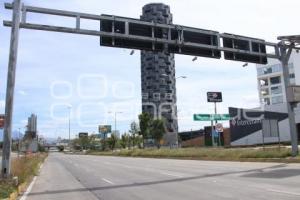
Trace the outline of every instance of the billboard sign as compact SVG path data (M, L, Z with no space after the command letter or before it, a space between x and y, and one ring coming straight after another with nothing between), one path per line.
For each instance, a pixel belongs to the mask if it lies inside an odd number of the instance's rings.
M222 102L222 93L220 92L207 92L207 101L210 102Z
M99 125L99 131L98 129L99 133L104 134L112 133L111 132L111 125Z
M79 133L79 138L81 138L88 137L88 133L84 132L80 132L82 133Z

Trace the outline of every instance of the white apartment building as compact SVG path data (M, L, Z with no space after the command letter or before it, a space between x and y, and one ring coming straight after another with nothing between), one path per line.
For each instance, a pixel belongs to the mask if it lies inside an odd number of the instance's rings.
M287 113L286 98L286 93L284 85L283 74L282 66L279 60L273 59L268 59L268 65L257 65L257 72L258 92L262 110L283 113ZM289 63L289 71L290 83L294 85L300 85L300 53L293 51L290 58ZM300 105L299 103L295 110L295 121L297 125L298 130L298 134L300 137ZM280 129L285 130L289 130L288 120L284 120Z
M231 145L233 146L254 145L266 143L289 142L290 140L290 127L287 113L286 94L283 77L283 70L280 61L275 59L268 59L268 65L257 65L257 76L258 90L261 108L250 109L252 115L264 116L266 120L277 120L278 125L277 129L274 124L270 129L273 128L272 132L276 132L274 128L278 131L278 135L264 135L263 130L263 121L247 118L247 111L240 110L244 115L231 121L230 125L231 131ZM289 63L289 73L290 83L294 85L300 85L300 53L293 51ZM299 103L295 110L295 120L297 125L299 138L300 138L300 105ZM230 111L233 116L238 115L238 108L231 108Z
M282 67L278 59L268 59L268 65L257 65L257 76L258 84L259 98L262 106L274 105L281 104L286 102L286 94L284 86L283 76L283 72ZM289 67L290 83L296 85L300 85L300 54L294 51L291 56L289 63Z

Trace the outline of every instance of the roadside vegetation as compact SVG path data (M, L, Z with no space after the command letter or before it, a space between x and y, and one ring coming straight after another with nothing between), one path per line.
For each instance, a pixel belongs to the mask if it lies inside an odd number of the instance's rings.
M161 148L161 143L163 136L166 132L163 119L152 119L148 113L143 113L139 115L139 124L132 121L129 132L124 134L119 138L114 134L107 138L105 137L100 139L93 135L86 137L78 138L73 141L73 150L84 150L84 153L92 155L122 156L135 157L167 158L184 159L207 160L232 161L257 161L280 162L300 162L300 157L291 158L291 150L283 146L280 148L273 146L266 146L266 148L259 147L239 148L214 148L210 147L192 148L167 148L165 147Z
M101 139L95 135L86 136L78 138L72 141L73 150L78 151L84 151L88 150L99 151L109 151L109 150L113 151L116 149L132 149L137 148L142 149L146 146L145 142L146 140L149 146L149 141L151 141L151 146L159 148L161 147L161 143L163 136L166 132L164 123L166 122L162 119L154 119L147 113L143 113L139 115L139 124L135 122L131 122L129 132L122 134L121 138L119 138L113 133L109 137L102 135Z
M23 184L29 183L33 177L37 175L39 170L40 165L42 164L47 156L47 154L45 153L35 153L37 154L33 154L19 157L20 158L14 158L12 161L12 167L11 169L12 177L17 177L17 180L0 181L0 199L2 199L9 198L10 194L18 190L18 186L22 185Z
M202 160L208 160L231 161L256 161L279 162L296 162L300 163L300 157L291 158L291 150L283 147L280 150L277 148L255 149L251 148L234 148L230 149L218 148L185 148L171 149L167 148L155 149L132 149L110 152L88 151L87 154L94 155L119 156L138 157L161 158L189 159Z

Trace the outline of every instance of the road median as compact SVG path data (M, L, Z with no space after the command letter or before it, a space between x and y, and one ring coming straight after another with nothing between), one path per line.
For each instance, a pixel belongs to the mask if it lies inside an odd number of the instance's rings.
M279 149L277 148L269 148L265 149L259 148L260 149L248 148L235 148L231 149L215 148L191 148L169 149L164 148L162 149L139 149L108 151L88 151L85 153L90 155L113 156L136 157L161 158L186 159L198 160L227 161L234 161L269 162L279 162L296 163L300 163L300 157L292 158L290 149L284 148Z

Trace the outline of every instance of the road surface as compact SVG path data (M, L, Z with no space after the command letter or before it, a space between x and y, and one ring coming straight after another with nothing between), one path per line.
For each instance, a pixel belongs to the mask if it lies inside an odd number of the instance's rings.
M78 200L135 200L139 199L146 200L200 200L230 200L234 199L251 200L255 199L276 200L300 200L300 164L262 163L217 162L209 161L202 161L182 160L135 158L107 157L79 155L68 155L57 153L51 153L47 159L42 169L26 199L29 200L50 200L55 199Z

